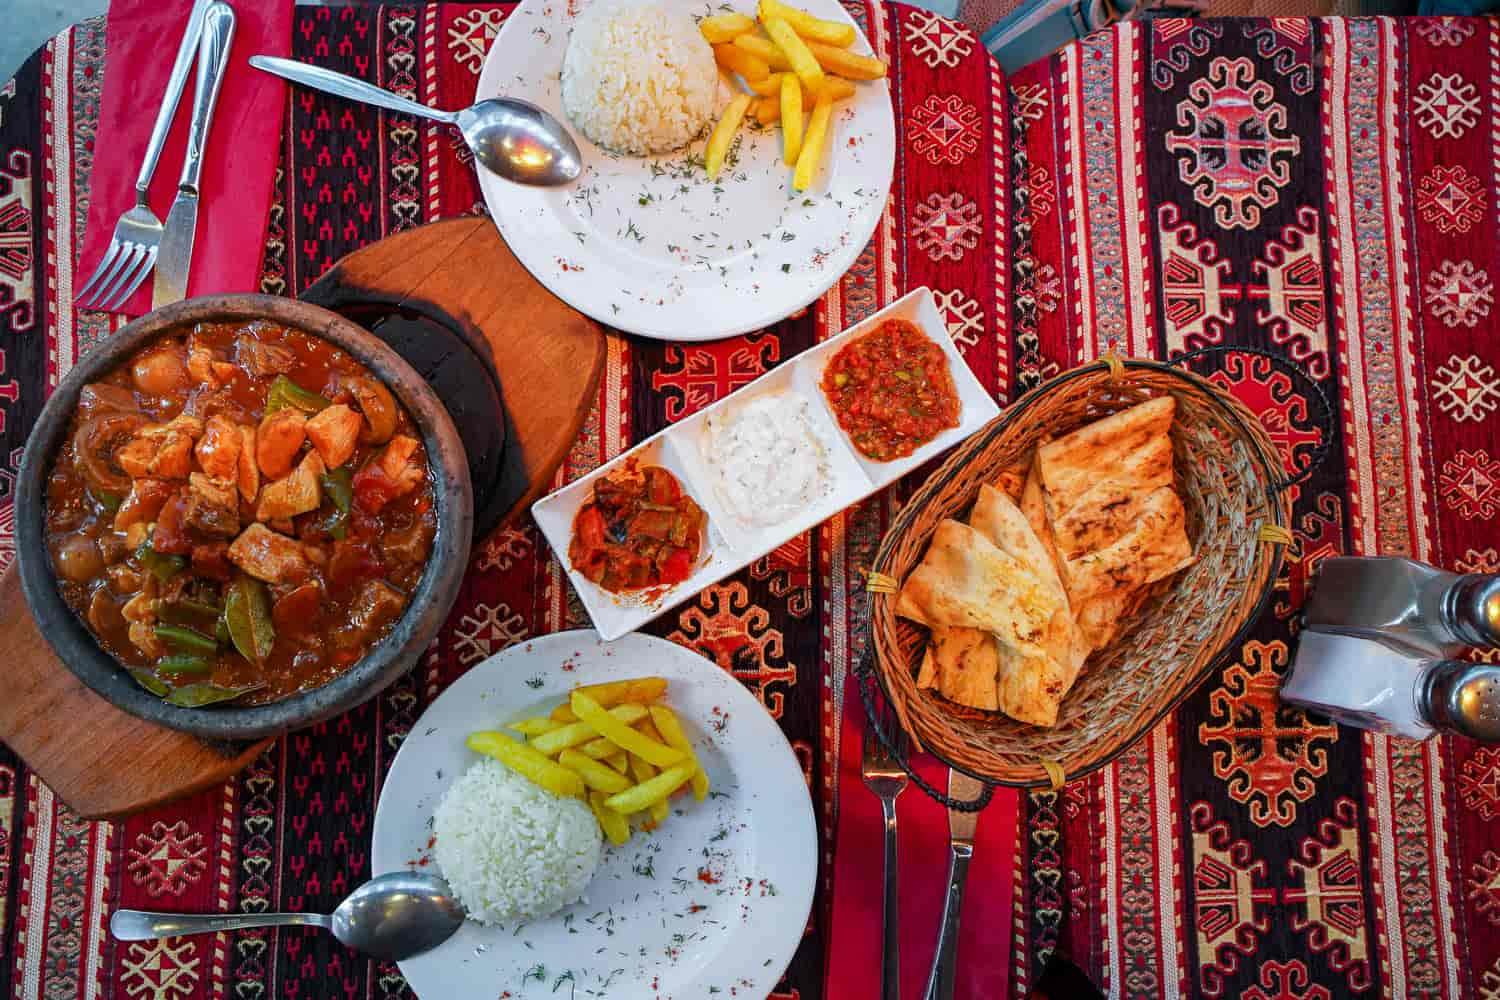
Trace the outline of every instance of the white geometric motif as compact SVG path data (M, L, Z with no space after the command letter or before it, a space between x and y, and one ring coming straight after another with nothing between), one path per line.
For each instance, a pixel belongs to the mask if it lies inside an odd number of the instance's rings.
M504 9L496 8L479 8L457 18L449 30L448 48L454 59L473 73L478 74L490 44L495 39L506 16Z
M1415 30L1431 44L1435 46L1447 45L1457 47L1474 33L1473 18L1445 16L1437 18L1414 18Z
M196 937L162 939L152 942L131 944L122 961L122 980L128 997L152 1000L174 1000L191 995L199 978L200 957L194 956Z
M1476 268L1471 261L1463 260L1456 262L1446 260L1430 273L1424 291L1424 300L1448 327L1461 325L1474 328L1480 319L1488 315L1493 301L1493 285L1485 271Z
M1466 550L1463 558L1455 560L1454 567L1459 573L1495 573L1500 572L1500 554L1494 547L1481 550L1471 548Z
M469 665L504 649L527 637L528 631L524 618L502 602L494 606L476 604L475 613L462 616L455 630L455 648L461 665Z
M1061 279L1052 264L1046 264L1037 269L1034 283L1033 294L1040 312L1045 315L1050 314L1057 309L1062 296Z
M149 833L143 832L137 835L136 844L127 851L130 859L126 867L136 885L144 885L150 896L180 895L203 874L207 867L206 850L201 833L191 830L186 820L179 820L170 827L160 821L154 822Z
M934 263L946 258L957 261L961 259L965 251L977 248L982 229L982 221L977 204L966 199L962 193L956 191L949 195L930 194L927 199L915 206L912 231L917 247L925 252Z
M984 327L984 314L978 302L967 297L962 290L955 289L951 291L936 291L934 295L936 302L944 317L950 337L961 346L973 346L978 343Z
M1047 86L1038 84L1015 86L1011 91L1014 101L1013 113L1023 120L1033 122L1041 120L1045 113L1048 101Z
M507 571L519 560L529 554L533 543L528 532L519 529L507 527L492 536L482 550L477 562L477 569Z
M1431 387L1441 410L1458 422L1481 421L1500 407L1500 377L1494 368L1475 355L1460 358L1455 353L1442 367L1438 368Z
M1480 102L1477 88L1463 80L1460 74L1443 75L1435 72L1423 83L1418 86L1415 107L1418 123L1435 138L1451 137L1458 138L1479 122Z
M941 66L952 68L972 52L975 36L969 27L944 17L913 7L904 26L906 41L912 43L913 54L921 57L928 66L935 69Z

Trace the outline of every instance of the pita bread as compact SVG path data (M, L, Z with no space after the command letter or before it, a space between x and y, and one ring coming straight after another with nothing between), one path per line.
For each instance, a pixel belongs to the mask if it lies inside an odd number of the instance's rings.
M1057 600L1031 569L993 545L983 534L960 522L946 519L940 522L921 564L910 574L897 597L896 614L932 626L960 626L991 631L1010 648L1035 650L1056 610Z
M1129 465L1131 455L1149 445L1153 440L1168 436L1175 409L1175 400L1170 396L1161 396L1089 424L1063 437L1039 446L1037 454L1042 482L1050 501L1067 510L1105 476L1135 481L1148 470ZM1128 475L1120 476L1115 473L1127 469Z
M1106 546L1072 555L1060 548L1062 574L1070 601L1076 604L1097 597L1128 593L1179 571L1193 562L1192 549L1185 532L1185 513L1181 500L1170 486L1152 492L1139 503L1134 522L1117 538Z
M917 683L920 688L936 688L950 701L994 712L1000 708L997 690L997 678L999 671L997 643L992 633L971 628L946 628L939 626L932 629L932 640L927 648Z
M983 485L970 517L970 524L999 548L1033 570L1055 603L1055 609L1038 644L1045 655L1055 660L1068 673L1072 657L1071 652L1073 623L1067 596L1053 560L1023 513L1005 494L987 485Z

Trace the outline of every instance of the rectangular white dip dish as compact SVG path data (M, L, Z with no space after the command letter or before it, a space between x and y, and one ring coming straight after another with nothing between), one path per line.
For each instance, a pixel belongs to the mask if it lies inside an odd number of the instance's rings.
M999 408L968 367L952 341L930 290L924 287L912 291L865 320L784 363L721 400L663 430L567 486L535 502L532 513L603 638L611 641L629 632L892 482L972 435L999 415ZM819 388L824 369L841 346L893 318L911 322L944 351L960 404L959 425L942 432L906 457L887 462L870 461L853 448ZM703 550L694 573L678 584L649 589L648 596L610 593L574 571L567 556L575 517L592 494L594 481L633 460L638 468L657 464L669 470L705 512L707 524ZM814 434L825 453L828 486L812 503L765 528L746 524L733 516L717 494L705 454L709 417L771 393L785 393L803 401Z

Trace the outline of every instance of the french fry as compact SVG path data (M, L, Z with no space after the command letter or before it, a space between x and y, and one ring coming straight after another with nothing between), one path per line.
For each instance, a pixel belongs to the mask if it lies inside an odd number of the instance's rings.
M705 39L711 44L729 43L738 35L753 31L755 24L753 19L743 13L732 12L705 17L699 24L700 31Z
M562 702L549 713L549 718L553 721L564 723L570 723L578 721L567 702Z
M626 774L628 767L628 756L624 750L616 750L611 756L604 758L604 763L620 774Z
M786 71L792 69L792 65L782 50L770 40L754 34L744 34L736 37L732 44L736 47L765 62L770 71Z
M629 703L648 705L664 696L668 687L667 679L657 676L642 677L579 687L575 689L583 692L603 707L610 708L620 704Z
M617 746L639 756L658 767L670 767L685 759L682 752L651 739L631 728L629 722L616 718L613 713L602 708L590 696L575 690L571 697L572 708L582 722L594 727L598 734L608 739ZM742 102L737 117L742 117L749 95L740 95L735 101ZM638 810L611 806L627 814ZM710 176L716 176L717 170L710 167ZM544 734L542 740L553 734Z
M748 88L753 94L763 97L779 97L782 77L784 73L775 71L762 80L747 81Z
M761 97L754 102L754 115L762 126L769 126L781 120L781 100L776 97ZM794 89L800 90L800 88L794 84Z
M589 758L597 760L603 760L612 756L619 749L612 743L604 737L596 737L596 738L578 747L579 751Z
M610 794L615 794L632 786L630 780L608 766L585 756L572 749L567 749L562 751L558 759L559 764L578 774L584 784L590 788Z
M828 94L833 101L837 101L852 98L857 91L854 85L850 80L827 72L824 79L824 93ZM803 99L807 99L805 94Z
M631 773L637 784L642 783L649 780L657 774L657 770L654 766L635 755L629 755L629 764ZM650 823L652 829L658 828L670 815L670 806L667 800L664 798L649 807ZM644 732L649 722L641 728Z
M595 791L588 796L588 801L603 831L612 844L619 846L625 844L630 839L630 828L627 819L617 811L607 806L605 797L602 793Z
M563 724L548 718L533 718L523 720L510 724L506 728L526 736L536 736L559 728Z
M585 788L584 781L577 773L552 761L533 748L513 740L502 733L491 731L470 733L466 740L466 746L473 751L490 756L539 786L561 797L583 798Z
M594 739L601 734L591 723L581 721L564 725L529 740L530 746L545 756L553 756L563 750ZM630 725L645 717L647 709L639 704L621 704L607 711L600 709L601 714L606 714L622 725Z
M817 172L827 140L827 135L831 110L831 100L825 93L817 98L794 172L793 187L795 191L804 191L810 186Z
M779 97L779 117L782 123L784 142L784 163L795 166L803 139L802 87L799 77L786 73L782 78L782 85Z
M821 94L824 81L824 70L806 44L792 29L785 19L773 17L763 22L766 32L781 50L790 66L808 92L814 95Z
M737 73L747 81L766 78L769 74L770 68L766 61L741 47L727 43L713 46L715 58L720 67L729 72Z
M760 0L757 10L758 16L762 22L775 16L786 20L797 34L807 40L846 48L855 41L856 33L852 25L819 19L802 9L774 0Z
M823 70L849 79L860 80L871 80L885 77L887 70L886 64L878 59L853 53L846 49L810 41L805 43L806 47Z
M672 709L663 705L653 705L650 710L651 714L650 722L666 744L683 752L696 769L692 778L692 789L695 799L701 801L705 799L710 789L710 783L678 719Z
M690 780L694 770L692 763L681 763L669 767L648 781L636 784L629 789L611 796L605 800L605 805L621 814L626 815L648 809L654 803L665 800L675 790Z
M733 98L712 133L705 149L705 166L709 180L717 179L733 138L742 121L751 99L750 95L740 94ZM582 719L588 720L579 707L579 692L575 691L572 700L573 711ZM598 708L598 703L586 694L582 698L590 705ZM639 736L622 724L618 730ZM608 737L619 744L610 733L601 730L600 734ZM631 747L620 744L627 749Z

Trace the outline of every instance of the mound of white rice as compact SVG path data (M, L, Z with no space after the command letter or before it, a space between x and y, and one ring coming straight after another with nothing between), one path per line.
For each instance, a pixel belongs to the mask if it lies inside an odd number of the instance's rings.
M582 897L601 859L601 832L590 808L579 800L558 798L498 762L485 757L475 762L446 792L434 815L435 859L471 918L486 923L546 916Z
M705 129L715 110L718 74L712 50L689 16L657 4L601 0L577 18L564 59L561 80L562 105L567 115L590 140L617 152L644 155L680 149Z

